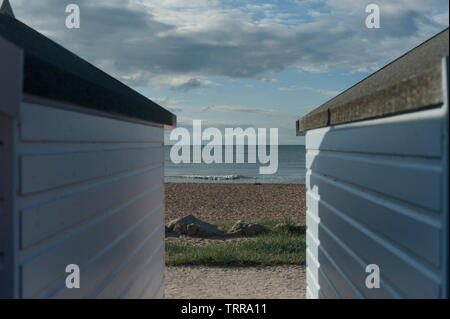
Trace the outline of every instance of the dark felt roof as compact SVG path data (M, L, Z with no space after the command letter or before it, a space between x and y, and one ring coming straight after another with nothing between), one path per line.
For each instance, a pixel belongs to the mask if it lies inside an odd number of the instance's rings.
M408 112L441 105L443 101L442 82L442 58L449 55L449 28L443 31L397 59L303 117L297 123L297 131L299 132L321 127L358 121Z
M152 101L107 74L43 35L19 21L7 15L0 14L0 36L24 50L24 76L23 91L28 94L54 100L77 105L103 112L112 114L160 124L176 125L176 116Z

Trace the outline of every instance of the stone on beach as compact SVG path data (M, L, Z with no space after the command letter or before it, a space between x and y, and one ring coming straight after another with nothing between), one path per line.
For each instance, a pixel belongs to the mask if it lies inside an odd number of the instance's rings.
M165 237L175 237L173 236L177 237L180 235L172 231L166 226L165 227Z
M191 214L186 216L176 219L170 222L167 227L170 232L174 232L178 234L183 235L194 237L202 237L219 236L223 236L223 232L216 226L203 221L202 221Z
M235 223L228 233L229 235L238 236L254 236L259 234L268 232L269 230L265 226L244 221L240 220L239 221Z

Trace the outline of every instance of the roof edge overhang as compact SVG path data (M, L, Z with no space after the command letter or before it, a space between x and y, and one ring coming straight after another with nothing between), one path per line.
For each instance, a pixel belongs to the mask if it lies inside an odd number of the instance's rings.
M23 50L0 36L0 98L0 111L10 117L14 118L18 118L19 109L22 93L23 71Z
M298 120L296 124L296 135L304 135L305 131L317 128L360 121L416 111L428 108L438 107L444 103L444 93L442 87L442 62L449 54L449 30L448 28L433 37L348 89Z
M96 67L23 23L5 14L0 14L0 43L4 46L9 43L10 50L0 50L0 64L9 69L18 62L12 63L14 59L20 59L20 70L15 70L15 76L19 78L9 82L19 83L21 94L32 96L65 104L82 106L100 112L134 119L150 123L155 123L172 127L176 126L176 116L172 113ZM10 89L2 84L0 91L8 93ZM0 106L0 110L11 103L4 101ZM15 58L6 53L14 51ZM12 114L10 109L11 116L17 116L17 114ZM6 96L2 94L2 101Z

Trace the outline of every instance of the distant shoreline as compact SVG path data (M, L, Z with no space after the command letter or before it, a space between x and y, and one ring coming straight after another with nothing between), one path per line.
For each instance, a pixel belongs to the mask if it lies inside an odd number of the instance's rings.
M229 182L221 180L221 181L214 180L210 180L190 179L192 180L188 180L181 182L166 181L163 183L168 184L217 184L222 185L220 184L227 185L305 185L305 183L277 183L271 182L251 181L247 182L229 181Z
M199 163L192 163L192 157L189 162L174 163L170 157L171 149L166 147L165 150L165 181L177 183L191 182L195 183L200 182L223 183L251 183L292 184L304 184L306 171L305 165L306 153L305 149L301 147L287 146L279 146L277 161L273 160L272 164L265 162L249 162L250 154L246 148L243 153L235 150L232 155L233 161L229 163L219 162L208 164L202 161ZM277 162L276 171L272 174L262 174L261 168L269 166ZM223 148L221 157L227 152ZM240 158L242 162L237 162L238 154ZM191 148L190 157L194 156Z

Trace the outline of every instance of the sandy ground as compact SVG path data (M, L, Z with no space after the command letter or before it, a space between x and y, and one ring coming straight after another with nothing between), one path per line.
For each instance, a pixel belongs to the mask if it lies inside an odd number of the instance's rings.
M264 184L260 185L250 184L223 184L189 183L165 183L166 199L166 223L176 218L191 214L205 221L211 222L221 220L252 220L264 218L280 218L287 217L301 221L305 221L305 185L283 184Z
M166 183L166 223L176 218L191 214L205 221L212 222L222 220L255 220L265 218L280 218L287 217L304 223L305 217L305 185L277 184L212 184L190 183ZM166 278L165 297L170 298L189 299L193 298L202 299L212 298L253 299L289 298L296 299L305 297L306 278L304 266L243 267L217 267L189 266L187 267L166 267ZM166 238L166 241L175 241L193 245L202 245L221 242L229 240L236 241L249 239L195 239L182 236L178 238Z
M165 297L171 299L258 299L300 299L305 298L306 282L305 266L299 266L247 267L213 267L191 266L189 267L166 267L166 278Z

